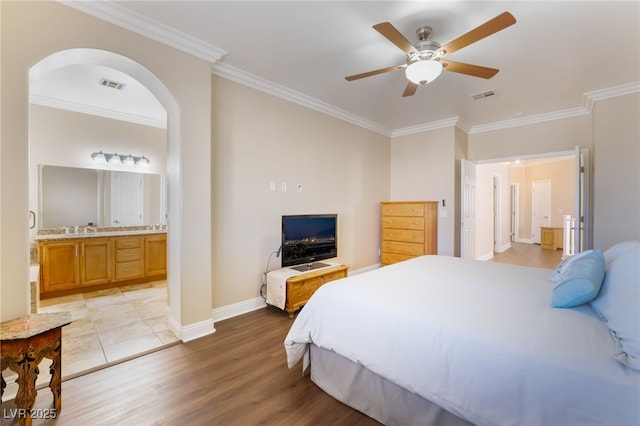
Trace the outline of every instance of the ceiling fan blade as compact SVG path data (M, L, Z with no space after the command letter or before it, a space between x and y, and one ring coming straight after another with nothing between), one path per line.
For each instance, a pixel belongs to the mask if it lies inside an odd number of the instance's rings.
M388 67L380 69L359 74L348 76L344 78L348 81L351 81L363 78L380 74L384 73L398 70L406 67L406 64L399 65Z
M503 12L503 13L488 21L472 30L442 46L436 53L441 56L445 56L465 47L480 40L504 29L516 23L516 19L508 12Z
M413 53L415 54L419 53L417 49L407 40L405 36L400 33L390 22L384 22L374 25L373 28L402 50L405 54L409 55Z
M486 67L463 63L444 60L439 61L442 63L445 71L449 71L468 75L482 78L489 79L496 75L499 71L498 69Z
M408 81L408 83L402 95L402 97L405 97L412 96L415 94L418 87L418 85L410 81Z

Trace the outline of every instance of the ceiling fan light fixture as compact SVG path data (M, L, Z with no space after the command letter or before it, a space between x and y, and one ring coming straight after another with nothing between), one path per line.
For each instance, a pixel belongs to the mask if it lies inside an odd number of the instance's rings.
M441 74L443 66L439 61L426 59L424 60L419 60L411 63L406 67L405 72L407 79L408 79L415 84L423 85L431 82L437 78Z

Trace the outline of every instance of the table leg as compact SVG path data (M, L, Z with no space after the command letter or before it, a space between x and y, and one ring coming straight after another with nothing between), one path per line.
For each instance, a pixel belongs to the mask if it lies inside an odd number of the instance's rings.
M35 402L37 391L35 385L39 371L38 365L42 358L36 355L30 347L29 350L22 353L22 357L11 363L10 369L17 372L18 376L17 380L18 388L15 399L15 403L17 407L24 410L24 417L19 417L19 426L31 426L32 422L31 415L31 410Z
M53 395L53 401L56 412L59 412L61 408L61 374L62 376L61 361L62 355L61 348L60 344L53 353L51 358L52 362L50 367L51 379L49 385Z

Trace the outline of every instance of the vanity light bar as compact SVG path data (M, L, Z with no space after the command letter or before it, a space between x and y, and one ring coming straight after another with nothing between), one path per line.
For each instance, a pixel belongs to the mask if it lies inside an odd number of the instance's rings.
M130 155L121 155L116 153L112 154L99 151L91 154L91 158L95 161L99 163L119 164L128 165L132 165L145 166L149 165L149 159L144 156L138 157Z

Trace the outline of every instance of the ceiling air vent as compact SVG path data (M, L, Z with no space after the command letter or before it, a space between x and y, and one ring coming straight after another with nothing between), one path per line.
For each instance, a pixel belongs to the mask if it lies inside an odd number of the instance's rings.
M471 94L472 99L476 100L476 101L493 98L497 96L497 93L493 90L489 90L484 92L483 92L472 95Z
M99 84L103 86L119 90L123 91L126 86L126 84L103 78L101 78Z

